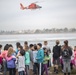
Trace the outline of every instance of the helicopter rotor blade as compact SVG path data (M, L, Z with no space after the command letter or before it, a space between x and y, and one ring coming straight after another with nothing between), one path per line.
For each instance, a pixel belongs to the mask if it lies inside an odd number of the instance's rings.
M33 3L40 3L37 1L35 2Z
M37 2L33 2L36 3L41 3L45 1L35 1Z

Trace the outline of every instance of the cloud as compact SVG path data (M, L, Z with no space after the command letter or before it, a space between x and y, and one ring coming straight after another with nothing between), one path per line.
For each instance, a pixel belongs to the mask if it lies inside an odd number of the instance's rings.
M66 27L70 28L72 27L76 27L76 3L75 5L76 1L76 0L49 0L39 3L37 3L41 6L43 7L39 10L40 9L34 10L23 10L25 11L20 10L20 5L19 5L21 1L25 6L28 6L31 2L35 2L37 0L27 0L29 1L21 0L12 0L4 1L6 0L1 0L0 5L0 30L16 30L31 29L35 29L40 28L38 29L49 28L61 28ZM39 0L37 1L41 1L43 0Z

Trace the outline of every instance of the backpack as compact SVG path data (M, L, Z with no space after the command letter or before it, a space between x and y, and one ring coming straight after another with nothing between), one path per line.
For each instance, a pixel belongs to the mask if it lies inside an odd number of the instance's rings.
M61 47L56 45L56 46L53 47L53 57L55 58L59 58L60 57L60 53Z
M66 48L63 52L63 56L66 58L68 58L70 55L68 48L67 50Z
M11 60L7 61L7 68L15 68L16 67L15 64L15 60L17 59L13 58Z

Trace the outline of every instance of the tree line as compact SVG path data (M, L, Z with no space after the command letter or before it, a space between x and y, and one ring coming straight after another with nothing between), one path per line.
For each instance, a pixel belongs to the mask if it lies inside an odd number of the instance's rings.
M47 33L76 33L76 28L69 28L71 29L65 28L53 28L49 29L42 29L30 30L26 30L14 31L3 31L5 30L0 31L0 34L34 34Z

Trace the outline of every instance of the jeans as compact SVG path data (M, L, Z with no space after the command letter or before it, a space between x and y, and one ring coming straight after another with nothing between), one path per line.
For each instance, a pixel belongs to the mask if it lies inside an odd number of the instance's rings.
M16 75L16 69L14 68L8 68L9 74L10 75Z
M20 71L19 74L20 75L25 75L25 72L24 71Z
M25 65L25 67L26 75L29 75L29 65Z
M3 59L3 63L4 71L3 75L7 75L7 63L5 59Z
M71 71L70 63L70 59L63 59L63 68L65 74L66 72L66 68L69 74Z
M46 75L48 75L48 69L47 64L43 64L43 73L46 72Z
M39 73L38 72L38 63L34 63L33 68L34 75L35 74Z

